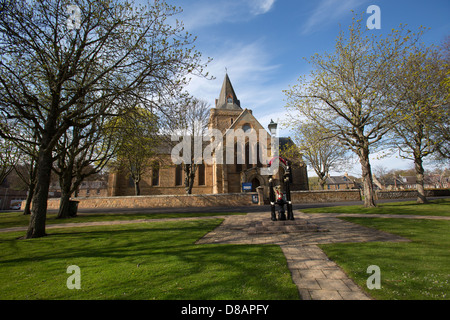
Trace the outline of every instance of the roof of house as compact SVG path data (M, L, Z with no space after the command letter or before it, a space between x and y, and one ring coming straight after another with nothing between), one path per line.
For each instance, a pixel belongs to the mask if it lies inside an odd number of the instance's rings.
M328 176L326 182L327 185L332 185L347 184L351 184L355 183L345 176Z

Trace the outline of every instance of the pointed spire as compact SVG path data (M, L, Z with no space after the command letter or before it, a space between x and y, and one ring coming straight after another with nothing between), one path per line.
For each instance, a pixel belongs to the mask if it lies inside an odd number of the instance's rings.
M243 110L240 106L240 102L237 98L230 80L227 73L226 73L222 86L220 94L218 99L216 99L216 108L221 109Z

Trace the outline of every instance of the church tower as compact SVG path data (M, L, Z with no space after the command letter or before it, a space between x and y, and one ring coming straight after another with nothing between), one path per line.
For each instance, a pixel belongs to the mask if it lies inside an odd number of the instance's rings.
M226 74L224 79L220 93L219 98L215 100L215 108L211 108L210 113L209 128L219 129L223 134L230 127L243 111L241 107L240 102L234 90L230 80L228 74Z
M217 129L221 131L223 135L229 130L243 129L244 134L250 132L247 130L255 130L259 140L258 130L263 129L265 130L253 115L251 110L245 108L243 109L231 83L229 76L226 74L220 91L219 98L215 100L215 108L210 109L209 129ZM250 164L249 160L251 147L252 151L257 153L257 145L250 147L247 138L245 148L245 163L237 163L237 145L234 146L235 158L233 163L226 163L220 164L216 162L213 166L213 193L237 193L242 191L242 183L247 182L252 182L255 186L266 185L265 178L259 174L259 169L262 165ZM223 159L226 159L225 152L227 148L223 147ZM270 149L270 137L266 143ZM223 142L225 143L226 139L224 135ZM260 156L256 155L257 159Z
M230 80L228 76L228 74L226 74L223 82L219 97L220 98L216 99L215 104L217 109L238 110L242 110L241 106L240 105L240 101L238 100Z

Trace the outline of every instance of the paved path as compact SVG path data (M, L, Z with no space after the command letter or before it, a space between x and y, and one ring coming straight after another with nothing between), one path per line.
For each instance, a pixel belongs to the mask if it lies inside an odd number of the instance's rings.
M433 219L450 220L450 217L433 216L370 214L341 214L325 213L306 214L296 210L295 215L296 220L302 219L316 225L327 232L295 232L276 234L249 234L248 230L258 222L270 220L270 213L250 213L246 215L225 215L221 216L151 219L128 220L59 224L47 225L47 229L108 225L114 225L151 222L182 220L215 219L220 218L224 219L221 225L198 240L197 244L219 243L226 244L275 244L280 246L286 258L294 282L297 286L302 299L307 300L367 300L372 299L350 279L336 263L328 259L327 255L316 245L327 243L360 242L381 241L404 242L411 241L405 238L338 219L338 217L367 217L421 219ZM25 231L27 227L0 229L0 232Z
M429 219L439 219L450 220L450 217L444 217L393 215L345 214L307 214L297 211L295 215L296 219L303 219L329 231L327 232L309 232L274 234L248 234L248 230L255 222L269 219L269 213L249 214L245 216L228 216L220 226L196 242L200 244L211 243L246 244L279 244L286 257L293 281L297 286L301 297L305 300L367 300L371 299L359 286L354 283L336 263L328 259L327 255L316 245L327 243L358 242L383 241L404 242L411 241L402 237L341 220L336 217L346 216L396 218Z

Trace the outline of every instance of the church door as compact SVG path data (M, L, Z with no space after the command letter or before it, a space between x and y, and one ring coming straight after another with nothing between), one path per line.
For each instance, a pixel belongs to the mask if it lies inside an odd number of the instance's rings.
M252 185L252 192L256 192L256 188L260 186L260 182L256 177L251 181Z

